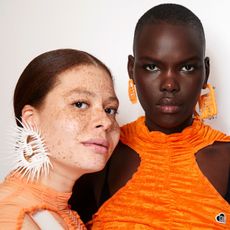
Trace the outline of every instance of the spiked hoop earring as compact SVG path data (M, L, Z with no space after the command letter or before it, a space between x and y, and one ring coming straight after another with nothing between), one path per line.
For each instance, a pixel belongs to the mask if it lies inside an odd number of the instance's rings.
M206 88L208 91L208 92L200 96L198 103L199 107L200 115L199 114L200 119L210 119L214 118L217 114L217 107L215 97L214 87L209 84L209 82L206 86Z
M132 79L129 79L128 86L128 92L129 98L132 104L133 104L137 103L137 99L136 88L134 83Z
M52 165L49 159L46 146L42 137L40 133L37 128L33 128L27 123L23 121L23 123L17 119L22 126L22 127L17 126L14 138L13 154L14 162L15 162L12 169L17 173L18 171L22 176L26 176L28 181L31 180L38 180L39 176L43 174L46 176L49 174L49 170Z

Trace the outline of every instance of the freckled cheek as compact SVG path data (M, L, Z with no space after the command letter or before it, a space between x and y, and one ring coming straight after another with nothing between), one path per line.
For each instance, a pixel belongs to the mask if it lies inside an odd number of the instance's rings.
M64 114L65 116L56 117L54 121L49 124L52 128L51 132L53 136L54 135L64 137L66 137L65 136L69 138L68 135L72 136L73 135L75 136L84 131L85 128L89 120L87 116L83 115L79 116L79 114L72 114L67 116Z
M78 123L76 124L72 122L71 123L67 122L63 122L65 123L59 123L58 125L54 125L51 129L47 130L46 131L43 136L47 147L49 151L49 152L53 152L53 151L57 153L58 152L69 151L67 150L76 143L78 139L78 135L81 130L82 130Z
M51 145L49 148L51 150L51 154L54 159L62 160L72 162L70 161L74 160L74 153L73 149L76 149L67 144L66 141L62 139L63 140L57 140L57 142L56 143Z

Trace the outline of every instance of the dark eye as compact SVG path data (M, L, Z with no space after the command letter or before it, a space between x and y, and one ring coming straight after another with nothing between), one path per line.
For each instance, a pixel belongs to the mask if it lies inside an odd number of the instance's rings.
M88 104L84 102L79 101L74 103L75 107L76 107L80 109L85 109L89 107L89 105Z
M116 115L117 113L117 109L113 108L106 108L105 111L107 114L112 115Z
M148 65L144 65L144 68L149 71L152 72L156 72L160 69L154 64L146 64Z
M186 64L188 65L184 65L181 69L182 72L190 72L194 71L195 68L194 65L192 65Z

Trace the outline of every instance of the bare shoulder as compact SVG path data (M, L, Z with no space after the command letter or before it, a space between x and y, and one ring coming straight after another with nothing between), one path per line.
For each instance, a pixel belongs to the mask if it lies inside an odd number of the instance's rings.
M208 178L211 183L222 196L227 200L229 198L226 198L226 197L230 190L229 186L229 182L230 176L229 177L230 167L230 143L228 142L214 142L213 144L206 147L197 152L196 157L197 162L200 169L204 175Z
M37 230L41 229L39 227L33 220L29 215L25 215L24 222L23 220L22 230L29 230L34 229L32 230Z
M204 160L207 160L207 158L211 160L217 158L219 158L219 160L224 160L228 162L230 162L230 142L214 142L213 144L208 146L203 149L202 149L197 153L198 159L200 155L200 157L204 158Z
M212 146L211 144L211 147L216 148L220 150L226 151L229 152L230 155L230 142L214 142Z

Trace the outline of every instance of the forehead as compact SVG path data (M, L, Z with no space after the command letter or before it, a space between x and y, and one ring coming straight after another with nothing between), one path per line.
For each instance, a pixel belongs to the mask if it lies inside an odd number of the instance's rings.
M57 76L57 88L66 88L67 91L71 88L79 87L90 88L102 88L106 85L108 88L108 85L112 87L112 79L110 75L103 69L100 67L92 65L81 65L83 66L78 66L66 71L65 71Z
M174 52L181 52L185 55L189 55L204 56L204 50L205 46L201 35L199 31L195 28L191 26L185 25L172 24L164 23L155 24L145 25L142 29L137 35L134 50L135 56L143 53L149 53L147 52L154 53L163 52L167 53Z

